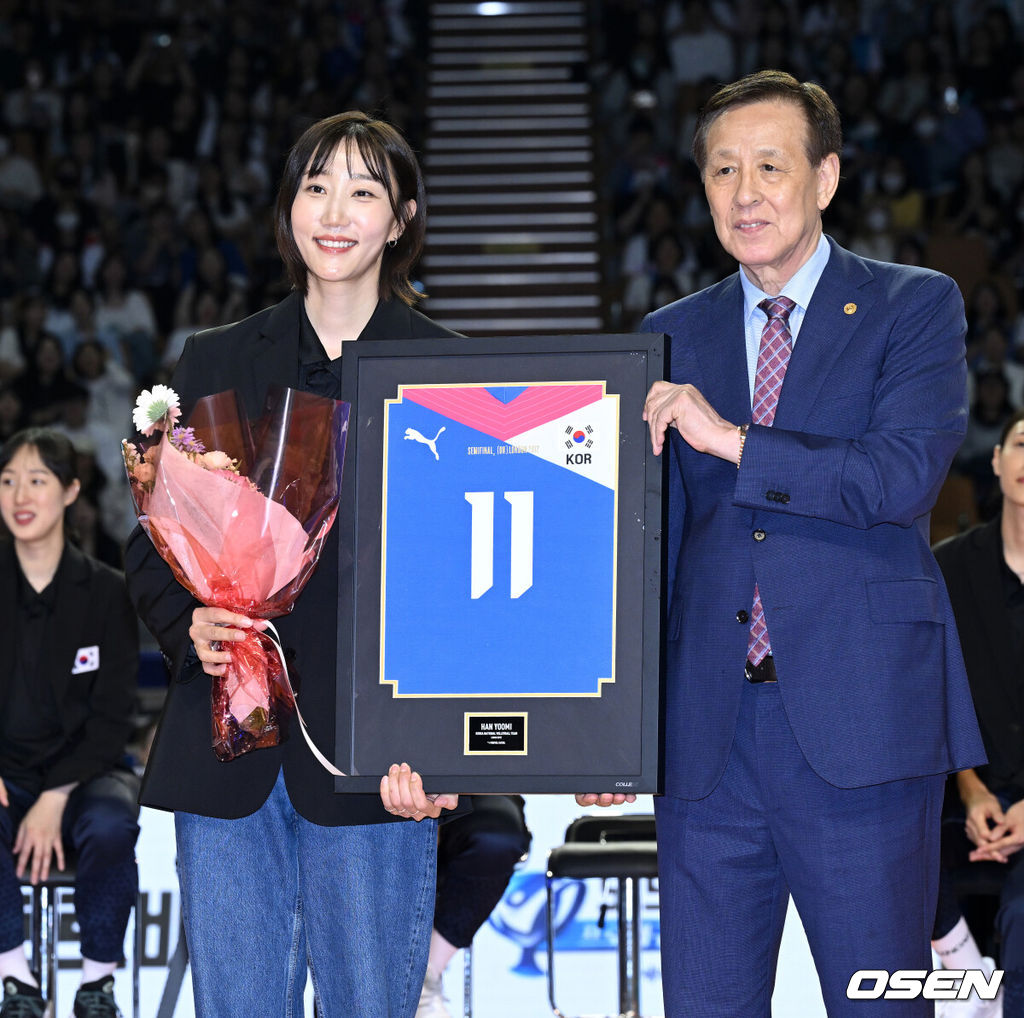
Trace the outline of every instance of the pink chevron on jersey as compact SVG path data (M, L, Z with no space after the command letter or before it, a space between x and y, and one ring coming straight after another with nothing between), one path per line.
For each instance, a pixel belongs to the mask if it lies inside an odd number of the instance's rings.
M529 385L509 403L504 403L481 386L425 387L419 388L401 387L402 398L423 406L459 423L503 441L600 400L604 394L604 385L599 383Z

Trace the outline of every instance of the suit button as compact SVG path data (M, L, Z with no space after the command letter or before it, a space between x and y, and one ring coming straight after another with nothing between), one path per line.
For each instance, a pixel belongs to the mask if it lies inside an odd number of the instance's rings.
M749 621L749 616L747 610L741 609L736 612L736 619L738 623L744 624Z
M790 501L790 497L788 494L782 493L780 499L783 504L788 504Z
M765 540L766 536L766 532L762 529L759 528L754 530L752 535L755 541L761 542Z

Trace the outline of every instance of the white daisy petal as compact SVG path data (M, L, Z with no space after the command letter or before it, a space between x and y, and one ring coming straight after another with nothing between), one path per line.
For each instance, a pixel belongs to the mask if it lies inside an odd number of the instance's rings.
M150 436L163 420L165 428L179 416L179 398L176 392L168 386L157 384L150 390L143 390L138 397L133 412L133 422L136 428L145 435Z

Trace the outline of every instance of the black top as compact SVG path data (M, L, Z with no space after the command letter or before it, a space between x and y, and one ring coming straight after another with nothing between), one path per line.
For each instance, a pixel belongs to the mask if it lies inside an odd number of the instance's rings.
M342 360L341 356L332 360L328 358L303 306L300 317L299 354L300 388L321 395L338 400L342 398Z
M143 621L155 636L170 664L172 681L143 782L141 800L144 805L230 819L249 815L263 804L283 766L289 797L299 813L313 822L328 826L394 821L376 794L334 793L334 778L316 761L293 720L287 740L279 746L256 750L224 764L216 759L210 741L210 680L198 665L185 665L192 611L197 604L177 582L142 530L136 527L126 546L125 559L129 590ZM198 397L234 387L251 419L260 415L269 383L274 382L297 388L312 387L313 379L304 366L303 348L331 374L336 365L324 359L321 344L302 341L305 317L301 295L294 292L277 305L237 324L201 333L188 340L171 383L181 398L185 417ZM325 543L318 563L291 613L276 620L303 715L316 745L329 757L334 754L339 585L351 579L352 548L339 542L337 520ZM451 338L455 335L397 300L380 303L359 339ZM342 509L354 493L342 476Z
M934 551L948 587L977 715L989 762L976 770L990 791L1007 795L1014 800L1024 797L1024 670L1024 588L1005 563L1001 533L1001 517L936 545Z
M1002 561L1002 590L1010 625L1010 637L1012 644L1012 658L1016 663L1014 689L1018 706L1018 718L1024 719L1024 662L1024 586L1015 572L1006 563L1000 534L999 545L999 554Z
M15 650L14 666L6 699L0 712L0 777L33 794L41 790L45 765L57 752L64 741L52 688L39 677L39 660L51 626L61 572L60 566L51 581L43 591L37 593L17 565L17 623L14 634Z

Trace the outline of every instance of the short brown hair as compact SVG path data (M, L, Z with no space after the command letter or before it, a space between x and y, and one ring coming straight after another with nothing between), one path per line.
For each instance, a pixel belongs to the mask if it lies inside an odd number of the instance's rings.
M308 127L289 151L278 191L275 214L275 232L278 250L292 285L305 294L308 286L308 271L295 242L291 224L291 207L308 168L311 174L321 173L338 149L355 145L369 172L385 189L394 215L402 230L395 247L385 246L379 281L379 296L382 301L396 296L411 305L421 296L410 283L409 274L422 252L425 231L426 203L421 170L411 147L392 125L358 111L348 111L321 120ZM415 212L409 217L406 204L409 200L416 203Z
M711 126L725 111L759 102L782 101L794 104L802 110L808 126L806 152L809 162L816 167L831 153L839 154L842 146L841 120L837 108L825 90L813 82L800 82L788 72L770 69L756 72L722 87L712 95L700 112L696 125L692 149L693 157L703 176L707 160L707 141Z

